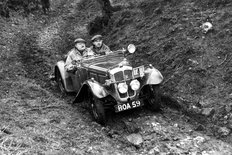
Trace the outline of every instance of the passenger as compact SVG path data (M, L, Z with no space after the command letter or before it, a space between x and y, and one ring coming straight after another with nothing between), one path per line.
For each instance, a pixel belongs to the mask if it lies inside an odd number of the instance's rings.
M91 40L92 44L92 46L90 48L95 54L100 55L105 55L111 53L111 51L109 47L103 43L103 40L101 35L96 35L94 36L93 36Z
M86 42L85 40L81 38L77 38L74 42L75 42L75 47L68 52L67 57L65 64L65 68L67 71L71 71L75 70L77 66L76 63L82 59L84 57L93 56L94 54L94 53L90 48L86 48Z

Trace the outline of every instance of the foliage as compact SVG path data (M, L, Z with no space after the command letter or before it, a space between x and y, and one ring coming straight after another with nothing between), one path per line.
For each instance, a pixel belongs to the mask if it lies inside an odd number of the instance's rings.
M159 0L149 0L135 3L132 8L119 11L114 14L110 29L105 29L104 34L108 35L106 40L111 48L126 47L129 43L133 43L137 46L137 50L133 57L140 58L135 60L135 64L140 65L146 63L151 63L161 71L165 78L163 85L164 93L175 99L181 103L183 107L188 108L196 105L200 102L210 99L210 107L217 108L231 102L230 92L232 91L231 86L231 58L230 49L232 48L231 39L232 41L230 28L232 21L230 10L231 5L231 1L225 0L207 1L193 0L184 1L172 0L167 1ZM201 25L207 21L213 22L213 30L207 33L202 32ZM215 120L215 123L221 124Z
M41 7L38 6L41 5L44 12L46 14L50 7L50 0L3 0L0 4L1 11L1 15L7 17L7 18L11 17L9 15L10 10L16 10L14 11L24 10L24 13L26 13L26 15L35 10L37 10Z
M224 7L232 2L229 0L195 0L196 4L202 7L203 8L212 8L216 7L216 8L220 7Z

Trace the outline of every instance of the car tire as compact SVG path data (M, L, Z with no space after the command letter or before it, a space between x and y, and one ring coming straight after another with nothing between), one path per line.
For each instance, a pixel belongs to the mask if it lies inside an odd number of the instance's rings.
M106 123L106 118L104 106L102 101L96 97L92 95L91 101L90 104L90 108L92 115L96 122L102 125L105 125Z
M145 99L146 106L153 111L159 111L161 107L161 99L160 86L158 85L155 85L151 86L147 88L148 90L149 96L148 94L149 98Z
M55 76L56 81L59 89L61 92L61 93L66 94L67 93L66 90L64 86L64 82L61 75L60 71L56 71Z

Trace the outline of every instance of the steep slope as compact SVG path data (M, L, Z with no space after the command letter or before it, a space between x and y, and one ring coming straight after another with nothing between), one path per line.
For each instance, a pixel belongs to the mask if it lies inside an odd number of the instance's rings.
M105 31L106 38L107 43L113 48L123 47L133 42L138 48L135 58L141 58L135 61L136 64L151 63L161 70L165 78L163 85L164 94L178 101L182 108L188 111L192 111L201 115L206 108L213 108L217 111L212 120L217 124L230 127L231 118L230 114L231 110L232 87L231 86L231 60L232 56L230 51L232 46L232 18L231 14L232 8L232 3L229 1L211 1L189 0L185 1L177 0L151 0L141 1L138 0L133 2L129 1L124 2L120 1L114 1L114 5L122 4L127 8L115 13L111 24L109 27L110 31ZM213 29L206 33L202 29L201 25L208 21L212 23ZM218 121L222 119L226 121Z
M89 41L89 37L86 25L98 15L102 15L100 8L95 0L58 0L52 1L52 10L48 16L36 11L23 18L20 12L11 12L11 19L0 18L0 116L0 154L124 154L219 154L229 154L232 149L231 145L215 138L212 132L200 132L202 125L180 112L165 107L162 112L154 113L144 109L138 109L119 114L109 113L108 127L103 127L93 121L90 115L83 105L71 105L74 96L61 95L57 90L55 83L49 80L49 76L55 63L72 47L74 38L83 37ZM211 95L206 96L208 84L206 80L215 81L215 85L220 85L216 81L221 79L217 72L223 74L227 71L215 68L215 73L208 69L206 61L201 65L193 63L202 60L197 56L204 56L204 60L214 60L227 68L230 62L230 57L220 54L221 60L216 56L220 43L225 44L220 49L226 50L230 45L224 38L230 39L229 31L225 31L218 29L227 23L226 29L230 29L230 6L225 6L211 19L223 21L214 25L215 30L204 35L199 27L205 20L207 15L212 15L215 5L205 10L200 8L198 2L194 3L190 1L180 1L176 3L169 1L132 0L128 1L114 1L114 5L122 5L126 7L115 13L109 26L104 31L106 42L114 49L124 47L129 43L137 44L138 50L134 57L142 57L135 61L136 65L143 63L151 63L161 70L165 77L163 86L165 95L182 101L189 107L201 96L206 95L204 99L210 99ZM131 135L139 135L143 138L141 145L136 145L128 141L128 137L137 138ZM220 136L226 137L230 132L224 128L220 128ZM209 95L214 91L209 86ZM223 101L223 92L218 100ZM217 35L224 39L216 40ZM230 88L228 84L224 93ZM208 50L214 49L213 54ZM205 89L199 91L200 87ZM209 41L214 41L215 45ZM187 98L190 102L186 103Z

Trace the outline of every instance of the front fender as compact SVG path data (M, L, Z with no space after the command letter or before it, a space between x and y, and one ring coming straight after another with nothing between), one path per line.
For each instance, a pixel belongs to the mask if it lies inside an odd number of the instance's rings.
M157 84L158 84L162 83L163 79L163 77L159 70L151 66L145 69L145 74L146 78L145 85L148 84L152 85Z
M65 79L66 74L65 76L65 70L64 65L65 65L64 61L59 61L58 63L57 61L55 68L55 72L60 71L60 72L62 79ZM55 73L55 75L56 75L56 74Z
M107 96L109 94L105 88L101 84L96 81L91 79L92 80L88 80L83 83L82 87L76 96L75 101L74 99L74 103L78 103L84 101L85 97L87 97L86 95L88 94L88 90L90 90L94 96L96 96L98 98L103 98Z
M74 90L72 83L71 78L67 72L66 71L64 65L65 67L65 62L62 60L58 62L57 63L55 67L55 74L56 76L56 72L59 71L63 80L64 84L64 86L67 92L73 92Z
M94 95L98 98L102 98L107 96L108 94L108 92L106 90L101 84L94 80L88 80L87 79L86 84L88 84L93 94Z

